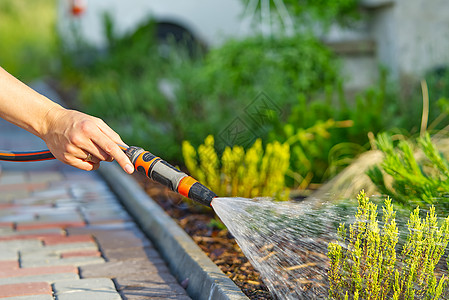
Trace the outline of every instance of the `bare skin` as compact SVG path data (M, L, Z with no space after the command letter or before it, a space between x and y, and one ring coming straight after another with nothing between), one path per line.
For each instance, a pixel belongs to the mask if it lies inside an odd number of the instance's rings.
M127 157L117 144L126 145L117 133L112 130L103 120L74 110L66 109L30 88L11 75L0 67L0 117L26 130L43 139L54 156L61 161L77 168L88 171L98 169L100 161L111 161L115 159L124 170L129 174L133 173L134 168ZM93 159L87 160L89 153Z

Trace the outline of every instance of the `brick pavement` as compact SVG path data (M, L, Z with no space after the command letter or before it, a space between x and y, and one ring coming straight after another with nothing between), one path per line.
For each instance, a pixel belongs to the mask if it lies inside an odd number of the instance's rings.
M61 164L59 168L51 170L31 171L3 170L0 175L0 298L28 300L35 299L156 299L190 299L183 288L178 284L157 252L128 215L104 181L96 173L79 171Z
M167 267L151 243L142 233L98 174L94 172L84 172L55 161L30 163L10 163L0 162L0 250L0 298L11 300L60 300L81 299L85 300L146 299L190 299L183 288L170 273ZM45 144L34 136L0 119L0 150L40 150L45 148Z

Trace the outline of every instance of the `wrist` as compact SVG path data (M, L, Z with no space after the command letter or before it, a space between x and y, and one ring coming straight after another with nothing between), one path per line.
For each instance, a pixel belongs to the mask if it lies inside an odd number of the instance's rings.
M42 138L47 135L53 125L58 118L67 110L58 104L53 102L49 102L50 106L46 108L45 112L44 112L42 120L39 124L36 129L37 134L35 134L41 138Z

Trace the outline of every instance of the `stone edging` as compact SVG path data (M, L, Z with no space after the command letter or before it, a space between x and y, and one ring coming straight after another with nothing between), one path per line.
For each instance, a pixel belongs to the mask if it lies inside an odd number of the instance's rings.
M206 255L175 221L170 218L144 191L131 176L127 175L116 163L103 163L99 171L101 175L117 195L119 199L153 243L160 253L179 282L188 282L187 293L194 299L233 300L248 299L243 293Z

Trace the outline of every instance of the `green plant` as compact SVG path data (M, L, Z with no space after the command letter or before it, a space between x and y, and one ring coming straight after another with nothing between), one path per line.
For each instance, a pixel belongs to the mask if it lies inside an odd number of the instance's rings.
M285 174L288 168L289 158L290 153L288 144L281 144L277 142L267 144L264 150L262 146L262 142L259 138L250 148L245 151L242 146L226 147L220 160L214 148L214 140L213 136L209 136L205 139L204 144L199 146L197 151L188 141L183 141L183 150L184 162L192 176L216 192L219 196L238 196L250 198L261 196L275 197L278 199L288 199L288 194L285 185Z
M400 254L395 253L398 240L398 229L395 218L395 213L391 201L388 197L383 208L382 221L380 226L377 216L377 207L362 191L358 196L358 210L355 216L355 222L349 226L349 233L344 224L340 224L338 231L338 238L336 242L329 243L328 255L330 259L329 280L330 284L329 293L329 299L440 299L447 285L447 277L437 272L436 267L442 256L449 240L449 217L445 219L439 227L435 210L432 205L425 219L420 219L418 207L411 213L408 223L409 234Z
M56 17L56 0L38 0L34 1L20 0L4 0L0 2L0 34L2 46L0 49L0 66L22 80L31 80L43 75L43 69L48 73L48 68L53 66L54 57L55 35L53 28Z
M337 71L332 55L319 41L309 36L281 37L267 40L259 36L239 41L230 41L218 49L211 50L204 59L190 57L181 50L166 57L157 56L158 50L156 41L152 38L153 26L151 22L144 25L133 34L119 38L114 37L112 25L106 17L105 22L111 46L107 54L88 66L77 65L68 72L69 77L78 81L83 109L92 114L104 118L130 144L136 144L147 148L173 162L180 162L182 140L188 140L197 147L209 133L217 137L236 117L235 111L242 111L251 104L260 91L266 91L281 112L287 109L295 97L295 91L301 90L305 92L320 89L322 84L326 84L335 80ZM256 136L264 139L272 123L256 124L246 119L250 131L256 132ZM242 113L242 118L249 117Z
M367 173L371 180L383 194L391 196L397 201L409 206L417 204L427 206L438 202L444 205L441 201L449 195L449 162L438 150L432 141L428 133L417 139L417 144L424 156L422 159L417 160L415 157L415 147L409 142L402 140L399 142L397 147L394 146L392 137L385 133L377 136L377 147L384 153L385 157L383 163L370 169Z
M326 121L317 120L315 124L308 128L296 128L290 123L285 124L283 128L282 135L273 136L273 138L284 142L289 145L291 150L290 167L287 174L298 184L300 188L306 188L314 180L316 181L324 178L330 167L327 155L335 149L335 145L330 142L331 136L331 132L338 128L342 130L352 125L352 121L335 121L331 118ZM343 146L347 149L355 146L344 144L336 144ZM335 165L339 160L335 157L331 162ZM362 151L358 148L354 150L358 152Z
M293 104L298 92L311 93L335 82L338 72L338 65L332 53L316 38L308 34L299 34L287 37L281 36L274 38L265 38L261 36L250 37L243 40L230 40L220 48L214 49L207 55L202 73L198 79L198 83L202 86L206 95L219 97L236 105L240 102L246 105L261 91L266 91L278 106L282 107L286 104Z
M382 131L391 130L395 128L409 128L407 119L401 113L401 105L398 95L387 87L386 72L381 72L382 76L377 86L357 95L354 101L345 96L341 84L334 87L328 86L324 95L309 97L303 94L299 94L296 101L286 122L281 121L275 122L269 134L269 140L275 140L289 143L291 147L291 165L289 173L294 179L294 184L304 188L310 183L319 183L333 176L345 167L351 163L352 159L361 153L369 149L369 142L368 133L375 134ZM379 119L379 115L385 116Z

